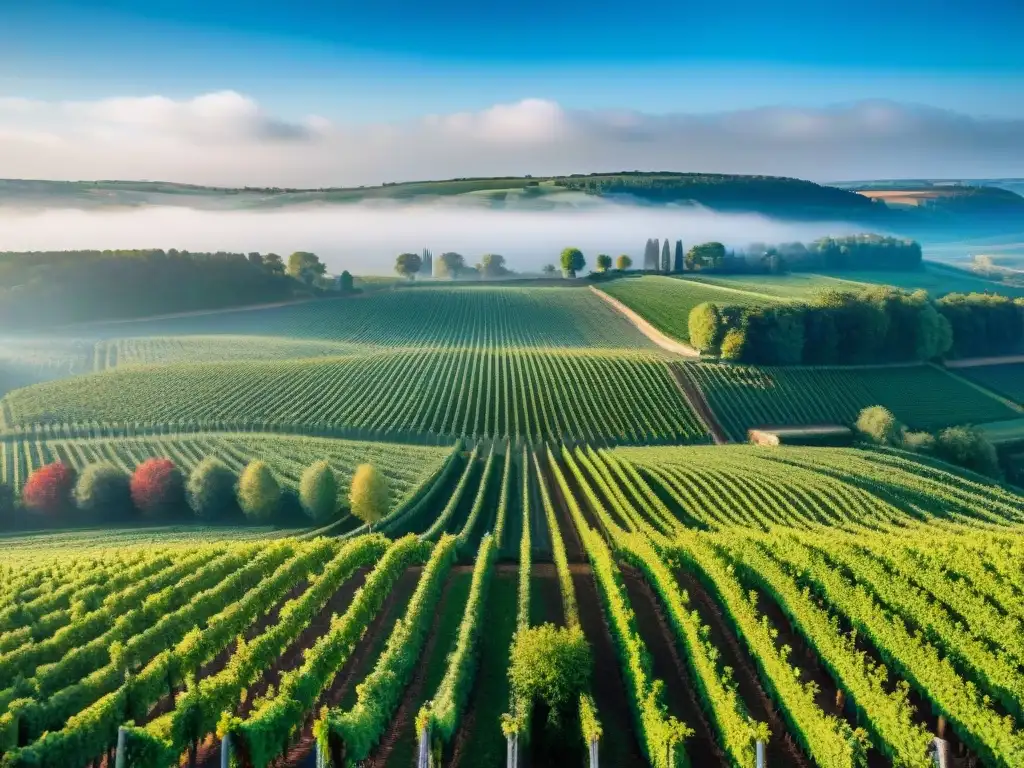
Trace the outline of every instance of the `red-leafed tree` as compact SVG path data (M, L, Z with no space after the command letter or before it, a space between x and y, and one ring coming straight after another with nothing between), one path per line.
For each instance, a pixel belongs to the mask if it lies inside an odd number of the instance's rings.
M31 474L22 491L23 502L28 509L46 515L57 515L69 508L71 501L71 496L76 480L76 474L74 469L60 462L56 462L40 467Z
M151 458L139 465L131 478L130 490L133 503L145 516L164 516L183 509L185 504L184 481L183 476L172 460L164 458Z

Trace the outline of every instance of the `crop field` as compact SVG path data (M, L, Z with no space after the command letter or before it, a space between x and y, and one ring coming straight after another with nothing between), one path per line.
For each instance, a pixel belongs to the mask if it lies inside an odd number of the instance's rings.
M120 370L44 384L10 393L3 401L6 427L83 422L195 424L210 427L258 425L265 429L323 429L350 430L345 436L372 435L380 439L430 437L451 441L458 436L624 442L688 442L704 440L704 430L688 406L662 360L647 353L497 349L481 346L468 350L427 350L325 360L174 365Z
M1024 405L1024 362L1014 364L1007 364L958 368L957 373L1002 395L1019 404Z
M274 434L217 432L212 433L168 434L110 438L41 439L28 436L9 438L0 442L0 475L5 483L18 490L34 469L57 460L80 471L91 463L107 462L130 473L145 460L154 457L171 458L183 472L188 472L205 457L216 457L238 473L253 459L264 460L285 487L296 488L303 470L315 461L327 460L342 482L348 483L356 466L367 461L374 463L386 477L393 504L399 503L435 472L450 452L450 448L405 445Z
M904 272L868 271L852 273L834 273L835 277L854 279L860 282L890 285L910 291L924 289L935 298L950 293L997 293L1012 297L1024 296L1024 289L1007 284L989 280L964 270L929 261L921 271Z
M689 342L688 320L690 311L699 304L710 301L723 305L757 306L779 300L769 294L716 286L704 280L646 275L638 278L624 278L599 284L599 289L619 300L645 318L660 331L683 342Z
M601 449L552 446L532 451L501 444L468 452L452 477L437 477L441 512L417 505L382 523L380 533L331 539L215 540L114 534L106 547L90 532L13 537L0 556L0 747L4 768L74 766L112 760L122 727L126 766L218 765L225 743L240 766L304 766L315 749L334 764L411 765L422 741L447 766L501 762L509 736L539 765L556 738L565 760L582 761L592 741L611 764L753 766L756 741L765 741L769 766L931 765L928 749L936 733L957 753L1008 768L1024 756L1023 598L1024 496L977 476L896 451L836 448L678 447ZM549 732L539 694L510 688L507 675L517 634L537 625L542 617L585 637L598 672L579 689L558 737Z
M744 442L748 429L763 426L791 426L825 424L851 425L860 410L871 405L881 405L892 411L897 418L914 430L933 430L957 424L976 424L1013 418L1018 415L999 400L932 366L857 368L762 367L697 363L676 363L678 367L697 385L731 439Z

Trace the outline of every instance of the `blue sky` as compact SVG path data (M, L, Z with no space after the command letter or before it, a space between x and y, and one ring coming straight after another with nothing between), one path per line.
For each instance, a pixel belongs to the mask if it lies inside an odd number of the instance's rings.
M774 105L812 106L877 97L977 113L1024 117L1024 4L1018 0L861 0L857 2L733 0L706 2L634 0L517 0L513 2L281 0L2 0L4 21L0 28L0 95L55 99L158 94L183 97L223 89L241 90L271 108L363 120L482 108L497 103L538 96L577 108L629 108L657 112L704 112Z
M931 176L1024 175L1024 0L702 0L498 0L494 2L436 0L0 0L0 166L5 176L168 178L206 183L335 184L479 174L582 172L622 168L658 168L799 175L817 179Z

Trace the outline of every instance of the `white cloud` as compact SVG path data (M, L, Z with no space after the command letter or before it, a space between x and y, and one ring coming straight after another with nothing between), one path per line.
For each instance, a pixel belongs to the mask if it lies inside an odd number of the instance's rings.
M373 184L386 181L489 175L552 174L630 169L686 170L789 175L815 179L940 176L1024 176L1024 121L981 118L925 107L887 102L867 102L817 109L775 107L717 114L645 114L626 110L592 111L570 110L550 101L531 99L474 112L429 116L405 123L345 125L313 115L286 120L267 113L257 102L229 90L180 101L160 96L106 99L90 102L51 102L0 98L0 167L6 177L158 179L228 185L331 186Z

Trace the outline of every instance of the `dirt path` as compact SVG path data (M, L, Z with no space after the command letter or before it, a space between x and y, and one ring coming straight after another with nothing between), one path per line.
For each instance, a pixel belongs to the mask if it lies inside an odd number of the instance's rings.
M547 623L552 623L558 626L564 626L564 615L561 592L556 567L548 562L543 564L534 564L531 569L530 590L530 626L537 626Z
M679 654L676 641L664 618L659 605L647 582L633 568L621 567L625 588L636 618L637 628L650 654L653 676L665 683L665 701L669 712L694 730L694 734L686 740L685 749L692 765L728 767L728 762L702 709L696 688Z
M590 286L590 290L608 303L625 317L645 336L656 345L668 351L683 357L696 359L700 357L699 352L690 346L671 338L657 329L648 321L617 299L602 291L595 286Z
M556 520L560 530L566 553L566 558L569 563L584 563L585 559L581 538L572 521L560 485L555 481L546 454L540 459L541 469L540 481L546 484L554 510Z
M944 364L946 368L963 368L998 365L1009 364L1019 364L1024 363L1024 354L998 356L969 358L954 360L947 360Z
M691 408L696 414L711 435L713 440L716 445L726 444L730 442L728 435L711 408L702 391L685 372L680 366L669 364L669 369L674 379Z
M592 648L594 665L593 693L604 732L600 744L600 763L611 766L640 766L648 764L636 738L636 730L621 669L597 590L593 575L575 572L572 578L577 598L581 626Z
M810 763L787 730L784 720L762 686L754 663L740 644L717 604L699 581L687 572L681 570L677 575L677 584L688 593L692 609L698 610L701 622L710 628L710 639L721 654L721 665L732 668L740 696L752 718L769 725L772 735L767 746L767 761L769 765L783 765L798 768L810 768Z

